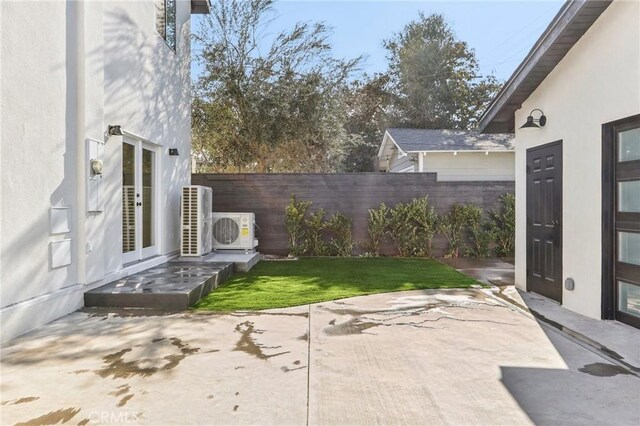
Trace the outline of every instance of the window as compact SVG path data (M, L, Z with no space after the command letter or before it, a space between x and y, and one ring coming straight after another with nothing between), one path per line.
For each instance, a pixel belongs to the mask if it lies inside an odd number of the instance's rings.
M175 51L176 49L176 0L156 0L156 29L158 33L166 42L171 49Z

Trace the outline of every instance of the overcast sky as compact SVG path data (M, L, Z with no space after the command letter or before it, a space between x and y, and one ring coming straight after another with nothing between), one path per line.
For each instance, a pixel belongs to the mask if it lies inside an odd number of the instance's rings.
M456 1L315 1L299 0L293 1L281 0L275 4L277 11L269 32L277 33L281 30L292 28L295 23L301 21L323 21L333 28L332 43L336 57L351 58L363 55L362 70L370 74L384 71L386 67L385 52L382 41L401 29L409 22L417 17L420 10L426 14L441 13L452 26L458 38L467 42L476 52L482 75L493 73L499 79L506 80L524 57L564 2L555 0L519 1ZM194 61L192 68L193 78L199 74L200 68ZM200 15L193 15L194 31L200 23ZM193 46L194 53L198 46Z

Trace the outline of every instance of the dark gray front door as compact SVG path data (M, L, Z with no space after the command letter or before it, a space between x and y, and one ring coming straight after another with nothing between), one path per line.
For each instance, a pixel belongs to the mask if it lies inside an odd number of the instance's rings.
M561 229L562 211L562 142L560 141L527 150L527 289L562 303L562 233Z

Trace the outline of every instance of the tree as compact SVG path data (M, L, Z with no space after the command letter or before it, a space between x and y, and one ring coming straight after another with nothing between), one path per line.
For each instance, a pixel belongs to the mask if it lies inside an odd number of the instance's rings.
M204 18L203 24L195 37L202 48L198 56L204 67L204 72L199 79L193 105L193 142L196 160L207 169L217 171L236 170L265 172L284 170L288 171L327 170L337 162L335 144L344 137L345 110L342 104L347 81L356 68L360 59L342 60L333 58L328 40L330 29L321 23L297 23L292 30L279 33L271 40L265 35L273 10L273 0L220 0L213 4L211 14Z
M339 171L350 172L359 172L374 171L374 162L382 136L388 124L388 116L387 112L391 98L387 86L390 78L385 74L377 74L371 77L364 75L362 80L356 80L350 85L348 94L346 98L347 118L345 125L345 130L348 136L341 145L341 159L339 165Z
M418 19L405 26L403 30L383 43L388 52L390 91L393 98L390 112L394 126L423 128L462 129L470 129L474 127L486 105L500 87L494 76L479 77L479 68L475 53L466 43L457 39L453 31L442 15L437 14L426 16L421 13Z

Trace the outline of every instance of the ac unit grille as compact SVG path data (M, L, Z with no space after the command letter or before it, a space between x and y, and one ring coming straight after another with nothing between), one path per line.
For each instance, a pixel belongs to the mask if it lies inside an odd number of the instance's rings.
M211 251L211 218L212 202L211 189L195 186L185 186L182 191L181 214L181 256L201 256Z
M222 218L217 220L214 224L213 229L213 237L218 243L226 245L235 243L240 235L240 230L238 225L234 219L230 218Z

